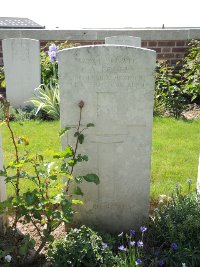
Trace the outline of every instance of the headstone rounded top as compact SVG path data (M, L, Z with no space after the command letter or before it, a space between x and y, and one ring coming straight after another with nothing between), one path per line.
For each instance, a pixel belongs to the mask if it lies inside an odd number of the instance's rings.
M141 39L140 37L128 36L112 36L110 37L106 37L105 40L105 44L112 45L125 45L130 46L141 47Z
M32 42L30 43L35 42L37 42L38 44L39 40L27 38L6 38L1 41L5 43L6 42L18 42L16 41L21 42Z

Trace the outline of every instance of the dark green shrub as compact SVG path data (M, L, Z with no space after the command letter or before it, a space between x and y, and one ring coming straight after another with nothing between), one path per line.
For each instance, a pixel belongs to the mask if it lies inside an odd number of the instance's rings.
M5 82L5 78L4 67L0 67L0 87L5 88L6 86Z
M196 40L192 40L190 44L189 43L190 48L187 54L184 58L183 60L184 64L182 69L180 72L182 75L182 89L183 91L186 95L188 99L192 102L198 99L200 102L200 41Z
M52 247L49 251L49 256L52 258L54 267L75 267L84 266L91 267L100 266L111 267L115 266L117 258L113 254L108 245L104 243L101 236L100 236L94 231L90 228L83 225L80 229L74 228L76 229L71 229L64 239L59 240L53 243Z
M168 65L166 61L159 61L161 62L157 62L157 66L155 76L155 84L154 107L154 115L160 115L166 113L167 113L178 119L181 115L186 106L186 100L182 89L180 86L180 75L175 73L174 69L173 67Z
M186 263L187 267L191 266L196 267L200 266L200 195L194 193L190 193L186 195L182 194L180 189L177 189L177 193L172 196L171 200L165 201L159 205L158 209L156 209L153 216L150 224L149 239L150 246L154 248L155 255L164 259L166 266L182 266L182 263ZM190 187L190 180L189 185Z
M27 106L23 108L18 108L10 107L10 121L24 121L28 120L35 119L35 115L36 109L30 106ZM3 108L4 107L0 106L0 120L2 121L4 118Z

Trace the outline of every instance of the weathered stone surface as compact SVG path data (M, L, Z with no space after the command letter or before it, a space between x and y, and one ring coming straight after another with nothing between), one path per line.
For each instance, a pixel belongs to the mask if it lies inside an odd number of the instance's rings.
M63 50L59 54L59 79L61 99L61 127L77 125L79 117L78 103L82 99L85 103L82 113L82 124L85 125L89 122L93 122L96 126L86 131L86 138L80 152L90 155L88 163L83 163L76 171L76 175L91 173L98 174L101 182L98 186L86 183L81 186L84 193L84 203L76 217L76 222L99 226L99 227L112 232L127 230L131 227L137 227L148 219L149 201L150 181L151 139L153 111L154 71L156 55L154 51L134 47L101 45L75 48ZM72 144L74 140L73 132L62 139L63 148L67 143Z
M30 105L30 103L24 103L34 96L34 89L40 85L40 48L39 41L30 39L10 38L12 39L5 39L2 41L3 55L4 66L5 70L6 88L6 95L12 106L17 107L23 106Z
M132 36L113 36L109 37L106 37L105 40L105 44L118 45L123 45L130 46L141 47L141 38Z

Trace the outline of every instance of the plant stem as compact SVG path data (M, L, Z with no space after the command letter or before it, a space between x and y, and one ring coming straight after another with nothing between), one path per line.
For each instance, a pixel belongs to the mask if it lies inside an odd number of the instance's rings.
M79 137L80 131L79 133L81 123L82 115L82 108L80 108L79 119L78 126L76 131L78 134L77 136L75 148L73 158L72 160L75 161L75 158L77 153L79 141ZM70 179L68 179L66 189L66 193L67 193L69 189ZM70 175L72 175L74 168L75 164L75 162L72 166L71 170Z

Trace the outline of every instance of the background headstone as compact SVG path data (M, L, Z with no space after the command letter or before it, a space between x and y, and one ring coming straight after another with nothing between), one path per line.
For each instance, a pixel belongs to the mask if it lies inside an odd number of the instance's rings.
M4 179L4 177L0 176L0 202L4 201L5 199L6 201L6 185ZM6 224L7 224L6 220L7 221L5 216L0 215L0 233L4 233L6 229ZM0 170L3 170L3 154L2 141L1 130L0 132Z
M124 45L128 46L141 47L141 38L132 36L113 36L109 37L106 37L105 40L105 44L118 45Z
M79 112L78 103L82 99L85 103L82 113L82 122L83 126L90 122L94 123L95 127L89 129L86 133L85 142L82 146L80 152L89 155L89 161L77 169L75 175L90 173L99 174L100 182L98 186L86 183L81 186L84 193L84 204L80 209L76 217L76 223L96 225L105 230L112 232L118 232L139 226L147 220L149 208L150 174L153 109L154 79L154 72L156 56L154 51L134 47L101 45L103 46L92 46L67 49L59 52L59 79L61 102L61 127L78 125ZM63 147L74 142L73 132L61 140Z
M10 101L11 105L17 108L21 106L23 107L31 104L29 103L24 103L34 96L34 89L40 85L41 74L40 71L40 45L38 40L35 40L23 38L12 38L10 39L5 39L2 41L3 57L5 74L6 86L6 91L7 99Z

